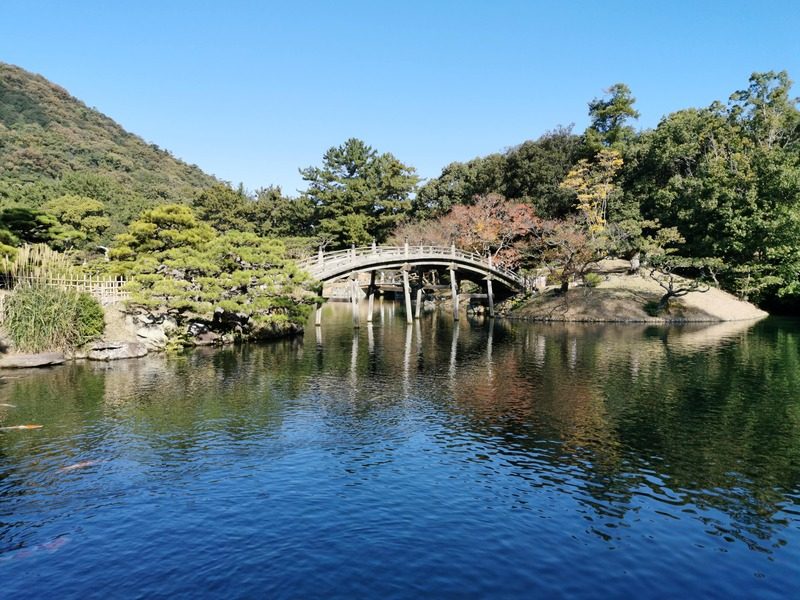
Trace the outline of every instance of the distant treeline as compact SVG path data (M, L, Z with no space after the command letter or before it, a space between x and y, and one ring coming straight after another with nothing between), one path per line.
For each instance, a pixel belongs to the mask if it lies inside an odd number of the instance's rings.
M493 254L521 269L545 266L563 280L582 275L587 265L608 255L626 258L636 264L684 269L687 274L704 275L725 288L771 309L798 310L800 299L800 112L786 72L755 73L746 88L706 108L690 108L666 115L654 129L638 130L633 125L639 116L631 90L620 82L589 104L590 125L583 133L563 126L500 153L448 165L437 178L421 183L413 167L354 138L326 151L320 165L301 169L307 188L295 198L270 185L254 192L224 184L121 129L117 124L40 77L0 63L0 239L8 249L25 242L46 242L61 250L99 254L126 246L128 226L158 205L181 204L192 208L192 218L221 234L238 232L286 240L289 256L307 252L320 245L332 249L407 238L457 244Z

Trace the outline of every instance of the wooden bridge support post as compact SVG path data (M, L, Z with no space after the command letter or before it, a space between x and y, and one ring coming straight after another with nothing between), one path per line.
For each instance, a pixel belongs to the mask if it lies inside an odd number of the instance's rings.
M354 328L360 327L359 314L359 300L360 290L358 286L357 279L351 279L351 298L353 317L353 324Z
M406 311L406 320L408 324L413 324L413 317L411 300L410 295L410 287L409 282L408 269L404 267L402 272L403 274L403 281L404 295Z
M456 272L454 268L449 269L450 276L453 312L454 321L458 321L459 317L459 308L458 289L458 285L456 277Z
M415 315L415 319L420 319L421 315L422 297L423 293L423 289L421 287L416 290L416 302Z

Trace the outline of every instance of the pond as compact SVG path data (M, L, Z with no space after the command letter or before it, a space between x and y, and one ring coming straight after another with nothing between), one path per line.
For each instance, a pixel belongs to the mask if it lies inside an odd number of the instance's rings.
M0 425L39 424L40 430L0 430L0 594L4 597L344 597L735 597L782 598L797 592L800 580L800 322L783 320L686 327L532 324L502 320L453 320L444 313L429 313L409 327L394 303L377 308L374 325L354 330L347 305L326 305L321 329L311 325L301 339L104 364L78 363L38 372L1 374Z

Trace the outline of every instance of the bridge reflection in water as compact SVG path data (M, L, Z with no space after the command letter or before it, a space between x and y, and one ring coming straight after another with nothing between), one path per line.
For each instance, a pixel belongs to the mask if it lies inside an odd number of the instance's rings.
M368 324L373 320L375 294L391 291L403 292L407 323L420 318L423 293L450 290L454 321L459 319L459 280L472 281L486 290L480 297L486 299L490 317L494 317L494 302L533 288L533 280L494 262L491 254L484 256L450 247L428 246L411 246L407 243L403 246L370 246L324 253L321 248L316 257L307 258L298 264L322 283L347 281L347 296L352 305L353 322L356 327L360 326L359 303L366 290ZM318 327L321 323L321 308L317 309L315 323ZM368 283L358 276L363 273L370 274ZM412 306L412 290L416 297L416 311ZM440 275L445 275L450 284L443 284Z
M435 309L409 324L403 324L396 312L397 302L387 301L382 303L382 310L376 312L377 319L356 330L349 329L349 308L337 302L325 306L325 327L315 327L314 336L318 360L321 366L326 354L337 353L341 354L340 373L346 373L353 398L360 395L361 388L365 383L365 363L370 364L366 371L377 372L388 360L396 379L401 385L403 398L412 398L416 380L422 371L428 371L435 365L442 365L443 384L454 393L463 386L464 370L469 372L469 378L477 377L485 387L497 385L494 351L495 336L499 336L500 343L514 339L512 323L479 315L456 321L439 319L443 311Z

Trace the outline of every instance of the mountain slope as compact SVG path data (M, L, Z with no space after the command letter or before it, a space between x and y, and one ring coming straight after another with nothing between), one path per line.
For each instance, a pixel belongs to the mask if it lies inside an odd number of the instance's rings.
M105 202L111 214L126 222L144 206L162 202L189 201L202 189L212 185L218 181L194 165L189 165L161 149L126 131L111 119L72 96L65 90L42 77L12 65L0 63L0 199L5 204L18 204L34 207L51 198L66 193L89 195Z

